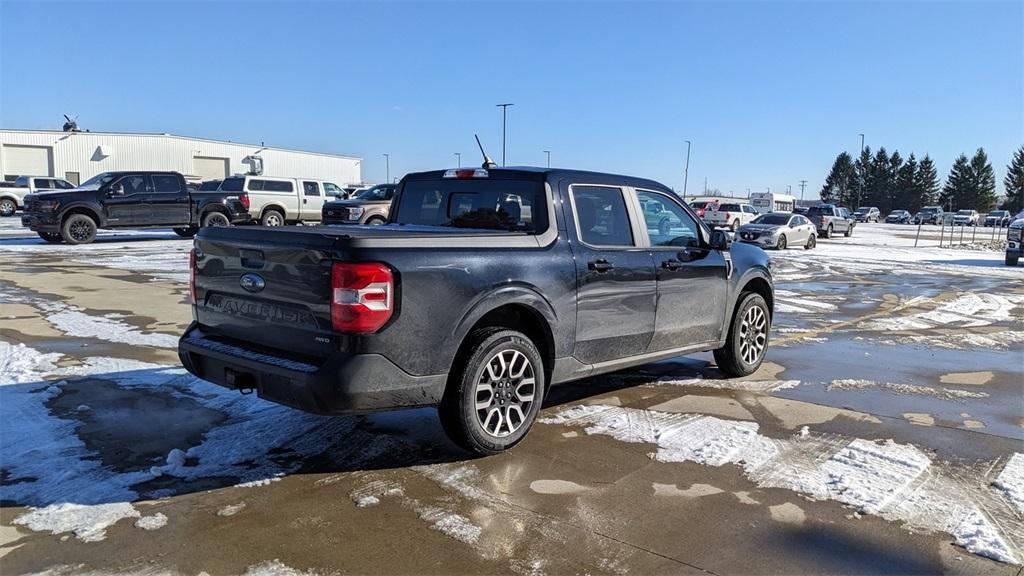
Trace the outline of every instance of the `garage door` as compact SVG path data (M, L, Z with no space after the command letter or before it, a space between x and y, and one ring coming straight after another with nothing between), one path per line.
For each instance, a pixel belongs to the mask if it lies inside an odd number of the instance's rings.
M53 153L51 147L14 145L4 145L2 162L4 179L23 175L36 176L53 176Z
M203 181L219 179L222 179L228 176L229 162L228 158L204 157L194 157L194 174L202 178Z

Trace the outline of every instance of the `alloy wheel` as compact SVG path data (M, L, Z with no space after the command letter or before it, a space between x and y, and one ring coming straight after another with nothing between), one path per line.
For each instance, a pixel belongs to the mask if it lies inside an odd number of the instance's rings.
M475 393L475 408L479 424L488 435L496 437L506 437L516 432L526 421L532 407L536 391L536 382L533 364L525 354L513 349L504 349L494 354L486 364L477 382Z
M765 312L761 307L756 305L749 308L744 314L739 333L740 343L740 356L747 365L755 364L766 349L768 324Z

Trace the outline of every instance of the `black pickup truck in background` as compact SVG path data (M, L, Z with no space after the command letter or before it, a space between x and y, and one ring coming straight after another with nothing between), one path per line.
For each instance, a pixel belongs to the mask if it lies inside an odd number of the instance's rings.
M202 192L189 189L182 175L176 172L126 171L101 173L73 189L35 193L25 197L22 225L36 232L47 242L77 244L89 243L94 240L98 229L162 227L172 228L180 237L193 237L200 227L223 226L250 221L248 198L245 194L214 191Z
M713 350L719 370L729 376L749 375L759 367L767 350L774 296L769 258L758 246L732 244L724 231L713 231L667 187L651 180L600 173L542 168L488 168L409 173L400 183L386 225L202 229L196 237L192 261L193 322L179 341L179 356L184 366L198 377L229 388L257 392L261 398L320 414L350 414L419 406L438 406L443 426L453 440L469 450L489 455L520 442L534 421L549 386L684 354ZM645 207L657 202L671 217L667 226L645 217Z

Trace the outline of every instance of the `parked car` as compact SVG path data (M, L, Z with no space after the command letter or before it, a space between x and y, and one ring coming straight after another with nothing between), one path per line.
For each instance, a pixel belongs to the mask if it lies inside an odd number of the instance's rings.
M1007 210L997 210L989 213L985 218L983 224L986 227L1004 227L1009 225L1011 220L1011 213Z
M243 194L216 192L200 192L190 190L181 174L174 172L128 171L102 173L69 190L39 192L26 196L22 225L38 233L41 238L52 243L64 241L70 244L92 243L98 229L158 227L171 228L181 237L192 237L200 227L222 226L249 221L248 198Z
M879 209L876 207L858 207L854 213L855 218L857 222L872 222L876 223L880 221L881 218Z
M218 188L222 192L247 193L251 203L250 212L254 221L266 226L279 226L301 222L320 222L326 195L324 189L341 190L335 184L321 180L306 178L289 178L249 175L240 175L225 178Z
M820 237L830 238L836 233L842 232L847 237L851 236L857 221L847 209L830 204L823 204L810 207L807 217L815 226Z
M761 215L748 224L739 227L736 233L736 239L742 242L756 244L764 248L775 248L781 250L786 249L789 245L802 246L806 249L811 249L815 247L817 234L815 226L803 215L779 212Z
M959 210L953 217L953 225L958 226L977 226L979 219L979 213L975 210L963 209L965 210Z
M709 211L705 213L704 221L713 228L718 227L727 227L734 232L740 226L750 222L759 215L756 210L751 204L727 203L721 203L714 207Z
M74 188L74 185L64 179L48 177L20 176L12 182L4 182L5 186L0 186L0 217L9 217L14 215L17 210L23 207L25 197L33 193L46 190L62 190Z
M907 210L893 210L886 216L885 221L886 223L895 224L906 224L910 223L913 217Z
M699 201L691 202L690 205L695 211L700 218L704 218L707 212L718 206L719 202L718 200L709 200L707 201Z
M1005 264L1008 266L1016 266L1022 254L1024 254L1024 238L1021 237L1024 232L1024 212L1020 212L1009 225L1007 233L1007 245L1005 253Z
M806 216L807 213L809 209L809 207L801 206L796 206L793 210L793 214L798 214Z
M667 187L651 180L601 173L539 168L487 168L408 173L399 184L388 226L276 228L238 227L202 230L196 237L192 263L193 322L179 341L179 356L186 369L201 379L303 410L323 414L351 414L418 406L438 406L444 429L459 446L487 455L511 448L523 438L534 421L550 385L704 350L713 350L718 369L730 376L750 375L762 362L768 345L774 298L769 258L757 247L731 243L725 231L712 231ZM642 204L657 201L679 221L666 234L639 214ZM529 206L530 216L515 211Z
M387 222L392 199L397 186L396 184L381 184L360 192L355 196L346 200L335 200L324 204L321 222L325 224L358 224L379 225Z
M938 225L943 223L944 213L942 206L925 206L915 214L913 222L915 224L933 224Z

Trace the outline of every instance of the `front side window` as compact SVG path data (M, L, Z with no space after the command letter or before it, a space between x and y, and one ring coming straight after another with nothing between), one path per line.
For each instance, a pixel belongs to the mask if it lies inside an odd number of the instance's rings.
M675 246L696 247L700 246L700 239L699 226L686 210L665 194L650 191L638 190L637 196L642 208L647 231L652 246Z
M326 195L335 197L339 197L344 196L344 191L336 185L332 183L325 182L323 185L324 189Z
M622 189L617 187L574 185L571 189L577 220L582 241L592 246L634 246L634 240Z
M74 189L74 184L65 180L59 179L55 179L53 182L55 189Z
M178 192L181 190L179 182L177 177L172 175L153 175L152 178L155 192L160 193L173 193Z
M117 185L122 187L124 196L146 192L146 178L142 175L131 175L125 177L118 181Z

